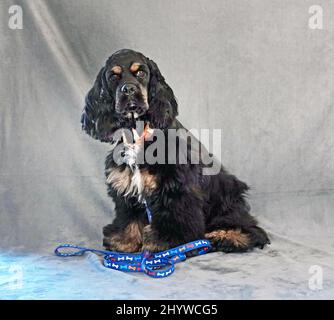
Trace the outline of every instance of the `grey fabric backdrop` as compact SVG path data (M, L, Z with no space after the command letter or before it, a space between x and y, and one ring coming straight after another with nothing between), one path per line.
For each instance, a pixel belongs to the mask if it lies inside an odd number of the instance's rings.
M268 297L333 297L334 160L334 111L334 2L318 1L324 10L324 30L308 29L309 7L314 0L193 1L189 0L177 1L147 0L143 1L35 0L5 0L0 3L1 16L0 49L1 66L0 81L0 245L2 249L48 254L57 243L68 242L99 247L101 243L101 228L113 218L112 201L107 197L103 174L104 160L109 146L93 140L82 132L79 121L85 95L107 57L119 48L131 48L142 52L156 61L178 98L181 122L188 128L223 128L223 164L252 187L250 198L254 213L271 234L273 245L265 250L234 257L212 255L219 265L235 269L247 276L253 270L256 293L238 294L245 298ZM324 267L324 289L316 294L307 288L308 270L312 264ZM8 9L13 3L23 7L23 30L8 29ZM233 279L223 272L224 284L240 285L240 292L245 292L239 277ZM203 257L198 267L195 262L188 262L198 272L209 260ZM194 290L205 292L206 283L196 283ZM223 297L218 289L210 298L235 297L226 293ZM263 292L268 280L272 289ZM179 292L169 297L187 297ZM212 279L217 271L213 268Z

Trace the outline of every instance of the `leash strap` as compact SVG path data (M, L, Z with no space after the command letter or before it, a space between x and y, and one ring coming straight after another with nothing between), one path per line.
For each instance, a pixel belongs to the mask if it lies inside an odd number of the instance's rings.
M149 224L153 223L152 222L152 213L147 203L145 197L142 201L142 202L145 206L145 209Z
M80 256L87 252L91 252L104 255L103 263L105 267L120 271L129 272L143 272L149 276L155 278L163 278L169 276L174 272L176 263L186 260L186 253L197 249L196 255L201 255L209 252L211 248L211 244L209 240L203 239L202 240L198 240L164 251L157 253L144 252L142 253L120 253L111 251L94 249L68 244L59 245L54 252L57 256L63 257ZM68 249L76 249L76 251L69 252Z

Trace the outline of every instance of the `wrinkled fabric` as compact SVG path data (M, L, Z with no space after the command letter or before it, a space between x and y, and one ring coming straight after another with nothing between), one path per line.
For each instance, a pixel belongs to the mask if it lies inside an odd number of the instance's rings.
M308 26L308 6L303 0L207 1L146 0L139 3L131 1L89 0L3 0L0 4L1 25L0 40L1 73L0 80L0 299L163 299L321 299L334 297L334 241L333 237L334 181L334 115L333 108L334 86L334 24L330 16L334 14L334 2L323 1L324 30L311 30ZM104 180L104 160L110 146L93 140L81 131L80 118L85 96L106 58L120 48L131 48L142 52L156 62L178 99L181 122L188 128L222 129L222 161L227 168L251 186L249 197L253 213L271 237L272 246L244 254L228 254L214 253L190 259L178 265L174 274L169 278L158 280L141 275L124 274L102 268L96 255L64 259L53 256L53 250L60 242L101 248L103 226L111 222L114 216L113 203L107 195ZM15 3L23 8L23 30L13 30L8 27L9 7ZM321 267L323 280L321 287L311 290L314 266ZM15 278L19 273L21 286L15 286Z

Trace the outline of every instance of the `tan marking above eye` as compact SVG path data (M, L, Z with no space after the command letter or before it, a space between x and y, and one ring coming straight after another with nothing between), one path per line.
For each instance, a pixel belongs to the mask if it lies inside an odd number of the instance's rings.
M137 70L139 69L141 64L137 62L134 62L130 67L130 71L133 72L139 71Z
M121 74L122 72L122 68L119 66L115 66L110 70L115 74Z

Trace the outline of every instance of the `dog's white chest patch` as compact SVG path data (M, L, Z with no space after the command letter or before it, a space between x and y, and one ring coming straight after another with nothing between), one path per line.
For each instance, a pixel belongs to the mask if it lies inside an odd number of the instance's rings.
M157 179L155 175L151 174L145 169L139 170L141 169L137 168L133 171L127 166L124 168L115 168L111 169L106 178L106 183L111 185L115 189L119 195L125 196L136 196L140 198L145 195L146 196L151 194L157 187Z
M145 138L149 136L154 132L149 127L147 124L141 136L138 133L135 129L132 129L133 136L135 143L129 143L124 131L122 135L123 139L124 155L122 162L127 166L124 168L118 167L108 170L106 182L111 185L116 190L118 194L125 196L137 196L140 201L144 195L150 195L157 187L157 181L156 176L152 174L146 169L139 169L137 162L138 155L143 146Z

